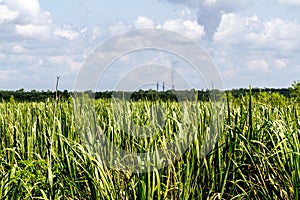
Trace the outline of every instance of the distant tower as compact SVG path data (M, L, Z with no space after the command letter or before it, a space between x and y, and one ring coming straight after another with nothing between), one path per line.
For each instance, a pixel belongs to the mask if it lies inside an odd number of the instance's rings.
M163 83L162 88L163 92L165 89L165 83L163 81L162 85Z
M157 82L156 89L157 93L159 90L159 83Z

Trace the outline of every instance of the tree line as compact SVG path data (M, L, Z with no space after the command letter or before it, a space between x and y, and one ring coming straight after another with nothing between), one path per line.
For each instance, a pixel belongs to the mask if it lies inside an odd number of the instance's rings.
M199 100L206 101L212 98L217 97L220 92L219 90L183 90L177 91L173 90L163 91L165 92L152 90L141 90L132 92L120 91L99 91L95 92L91 91L85 91L85 93L92 98L98 99L121 98L129 99L135 101L143 99L152 100L172 100L176 101L187 100ZM44 101L55 98L55 91L35 91L37 90L26 91L23 89L12 91L0 90L0 100L5 101L13 100L20 102L37 102ZM257 95L262 92L271 93L277 93L285 97L289 98L293 96L298 95L298 91L300 87L300 82L295 82L292 88L287 88L255 88L251 89L253 95ZM247 95L250 91L250 89L240 88L240 89L225 90L230 93L232 97L238 98ZM62 99L67 99L71 97L76 93L65 90L63 91L57 91L58 97Z

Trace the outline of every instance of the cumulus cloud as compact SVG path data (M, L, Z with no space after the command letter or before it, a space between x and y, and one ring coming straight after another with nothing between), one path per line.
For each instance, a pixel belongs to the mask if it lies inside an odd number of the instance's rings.
M5 5L0 5L0 23L2 23L10 21L15 19L16 17L17 19L18 14L19 13L10 9Z
M165 0L174 3L189 5L179 12L178 18L167 19L160 21L155 21L149 16L138 16L132 21L119 21L108 26L95 25L90 27L83 27L67 24L55 24L50 13L40 7L38 0L0 0L0 58L2 62L0 68L0 86L16 89L25 86L21 84L32 83L32 87L36 89L35 85L42 85L46 87L53 88L49 77L58 75L76 77L76 73L92 48L106 38L132 29L154 27L177 31L188 37L204 44L207 50L219 67L222 74L227 82L232 82L232 86L242 82L263 79L269 75L285 73L288 80L299 78L299 63L298 55L300 51L300 26L299 22L276 17L272 18L261 18L253 13L253 16L241 12L253 3L249 0L185 0ZM274 3L289 6L300 5L298 0L279 0ZM17 77L23 77L17 86L14 82L9 85L8 80L13 81ZM166 58L165 65L172 65L172 59ZM68 89L73 87L71 77ZM156 58L159 63L164 63L162 59ZM161 40L165 43L170 41ZM124 58L124 62L129 58Z
M16 38L18 41L20 36L25 38L40 39L45 39L50 36L51 28L51 17L49 13L40 9L39 2L36 0L30 0L26 1L18 0L4 0L0 2L0 25L2 30L0 34L5 39L11 40Z
M195 20L176 19L172 20L167 20L162 24L162 28L171 30L176 31L185 35L190 38L195 40L199 40L202 39L205 34L204 27L198 24L196 20Z
M198 8L198 19L197 19L199 24L204 25L207 38L208 39L212 39L215 32L221 21L222 14L240 10L250 5L253 1L249 0L238 0L240 1L232 0L190 0L186 1L172 0L166 0L173 3L176 3L185 4L189 6Z
M33 24L37 25L40 24L51 23L51 18L50 13L45 11L41 10L38 0L28 0L24 1L20 0L3 0L2 4L8 8L8 9L13 11L13 12L17 13L18 17L15 23L22 24Z
M132 27L133 26L129 25L123 21L119 20L121 21L116 22L116 23L109 26L108 27L108 31L109 35L114 35L127 31L129 31Z
M68 39L69 40L74 40L79 38L87 33L88 29L86 28L82 28L74 26L68 25L62 25L64 26L56 27L55 26L54 30L53 34L56 36ZM99 34L96 29L96 27L94 27L93 32L96 31L96 32L94 33Z
M249 71L251 72L266 73L270 71L269 67L269 63L268 65L267 61L263 60L252 60L247 62Z
M275 18L267 20L260 20L257 16L247 17L242 17L237 14L231 13L227 14L223 14L220 25L217 30L214 36L214 40L216 44L221 45L239 45L240 48L245 48L268 50L268 49L281 50L279 52L299 50L299 46L296 44L299 44L300 40L298 36L300 33L300 24L283 20L284 19Z
M272 85L274 81L275 77L281 77L281 74L286 74L282 78L286 80L296 80L297 74L294 68L299 61L297 61L298 53L300 49L298 45L300 42L300 38L296 35L300 35L300 24L295 21L290 21L278 18L263 19L255 15L248 17L244 17L235 13L224 13L221 18L221 22L214 36L210 47L213 58L221 70L228 84L232 84L236 82L245 82L246 80L250 83L268 84Z
M282 70L287 68L290 63L289 59L283 58L281 59L274 59L274 67L278 70Z
M124 22L125 21L119 21L114 24L109 26L108 29L108 34L111 35L116 35L130 30L142 28L161 28L170 30L178 32L190 38L196 40L202 40L205 34L204 27L201 25L197 23L197 19L195 18L191 18L183 19L185 18L175 19L169 19L165 21L160 23L156 23L150 18L149 18L142 16L138 16L133 22L132 24Z
M28 0L24 1L20 0L3 0L3 3L13 10L16 10L23 15L26 15L31 17L36 16L41 12L38 0Z
M0 73L0 85L6 88L17 89L21 87L39 89L39 86L45 88L51 88L51 82L48 80L57 75L66 76L75 76L79 67L82 63L85 49L84 47L101 35L98 26L94 26L91 30L87 30L87 28L74 25L62 24L57 24L53 23L51 14L40 7L38 0L2 0L0 3L0 26L1 30L0 35L1 40L0 45L0 56L1 60ZM71 88L73 80L69 79L68 86L64 86ZM18 77L18 82L14 81L14 77Z
M146 17L140 16L138 16L136 20L134 22L134 26L137 28L152 28L154 27L154 23L152 19Z
M17 25L15 26L16 30L16 33L21 36L34 39L47 39L50 31L48 26L44 25L39 26L37 25L28 24L26 25Z
M73 40L82 38L87 32L85 28L81 28L77 26L73 25L69 25L63 24L61 25L52 23L52 18L50 12L41 9L38 0L4 0L0 2L0 25L2 30L1 34L9 40L14 37L14 39L18 39L22 38L49 41L49 44L52 44L54 39L62 39ZM99 37L99 32L94 28L91 34L95 33Z

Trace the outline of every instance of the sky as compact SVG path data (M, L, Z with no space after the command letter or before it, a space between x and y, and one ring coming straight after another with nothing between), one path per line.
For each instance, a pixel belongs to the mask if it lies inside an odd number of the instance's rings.
M89 89L98 90L155 89L158 81L160 88L164 81L166 89L176 85L176 89L202 89L208 87L210 80L206 75L205 68L200 68L200 75L195 72L192 64L186 59L180 55L173 52L158 50L160 43L174 42L174 49L180 50L180 34L201 47L203 52L190 50L190 54L205 54L212 62L218 73L218 77L225 89L237 88L260 87L285 88L291 86L293 82L300 79L300 0L153 0L128 0L124 1L116 0L25 0L0 0L0 90L17 90L22 88L26 90L55 90L56 76L60 76L59 89L75 90L79 79L88 81L89 77L82 77L82 69L89 63L94 52L98 52L110 40L116 41L120 34L144 28L154 28L162 30L175 31L172 38L162 38L158 42L147 34L139 36L135 43L149 41L146 45L156 44L157 49L144 49L116 56L117 49L131 46L128 42L131 38L123 38L121 45L108 48L106 50L115 50L115 61L109 64L103 76L96 76L94 81L97 86Z

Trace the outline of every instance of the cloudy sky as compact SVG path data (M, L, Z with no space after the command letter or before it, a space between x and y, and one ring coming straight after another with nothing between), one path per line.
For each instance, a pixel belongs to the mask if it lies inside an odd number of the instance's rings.
M0 0L0 90L14 90L22 88L29 90L53 90L55 86L56 76L60 76L60 89L73 90L80 71L93 51L107 40L127 31L143 28L156 28L175 31L185 36L200 45L215 64L222 80L225 88L256 87L289 87L296 80L300 80L300 0L162 0L128 0L124 1L116 0L38 0ZM103 90L120 88L132 87L136 89L144 87L140 80L148 80L144 84L166 81L166 87L186 85L200 89L204 87L188 63L170 53L156 50L145 50L121 56L107 69L105 84L98 80L99 89ZM136 80L140 85L134 85Z

